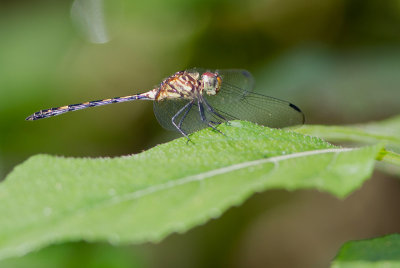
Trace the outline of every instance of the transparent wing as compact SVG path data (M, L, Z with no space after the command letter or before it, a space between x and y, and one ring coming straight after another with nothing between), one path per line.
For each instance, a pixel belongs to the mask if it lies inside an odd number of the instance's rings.
M250 91L237 86L234 81L230 80L230 76L224 76L222 71L221 74L223 81L219 93L214 96L204 96L208 103L218 111L221 115L225 116L228 120L237 119L250 121L270 127L280 128L295 125L300 125L304 123L304 115L299 108L292 103L271 97L256 93Z
M212 72L217 72L222 78L222 85L218 94L211 96L204 94L205 103L203 103L204 113L206 120L215 124L236 119L249 121L271 127L280 128L295 125L299 125L304 123L304 115L297 106L289 102L270 97L252 92L254 85L254 80L251 74L245 70L211 70L196 68L188 70L203 73L207 71ZM154 112L160 124L165 128L171 130L177 130L171 121L172 117L178 113L190 100L165 100L158 102L154 102ZM181 129L188 134L206 127L208 125L202 121L196 99L195 102L185 117L185 110L174 120L177 124L182 121Z

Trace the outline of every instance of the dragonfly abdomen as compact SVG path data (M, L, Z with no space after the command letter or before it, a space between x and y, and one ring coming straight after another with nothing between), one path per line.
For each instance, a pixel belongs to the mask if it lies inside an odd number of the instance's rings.
M93 101L75 104L64 106L53 108L41 110L33 114L26 118L26 120L36 120L46 118L53 116L59 115L67 112L79 110L91 107L94 107L114 103L124 102L129 101L141 99L148 100L152 99L151 97L144 94L140 94L138 95L133 95L122 97L118 97L107 99Z

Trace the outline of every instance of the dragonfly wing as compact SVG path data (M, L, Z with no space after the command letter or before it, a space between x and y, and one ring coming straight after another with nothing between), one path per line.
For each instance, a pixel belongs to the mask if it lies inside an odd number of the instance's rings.
M304 123L304 115L298 107L289 102L274 98L248 91L234 84L232 84L230 80L223 80L219 93L213 96L204 96L209 104L214 107L218 112L229 120L236 119L251 121L269 127L280 128L295 125L300 125Z
M252 92L254 88L255 82L254 84L254 79L250 72L246 70L242 69L229 69L227 70L215 70L215 72L219 74L222 78L222 83L224 84L228 84L233 85L237 88L242 92Z

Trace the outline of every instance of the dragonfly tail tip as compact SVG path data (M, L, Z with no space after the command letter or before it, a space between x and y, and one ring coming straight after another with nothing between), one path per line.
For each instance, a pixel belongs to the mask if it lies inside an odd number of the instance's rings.
M32 115L28 116L25 120L27 121L31 121L35 120L35 119L34 115Z

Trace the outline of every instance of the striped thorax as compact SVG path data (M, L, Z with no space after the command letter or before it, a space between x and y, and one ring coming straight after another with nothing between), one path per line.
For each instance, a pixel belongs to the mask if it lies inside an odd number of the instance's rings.
M200 76L200 72L192 72L182 71L174 74L173 76L169 77L162 82L159 88L154 89L147 94L154 95L154 100L159 101L166 99L193 99L202 94L205 93L208 95L213 95L217 94L221 85L222 80L220 76L216 73L206 72Z

